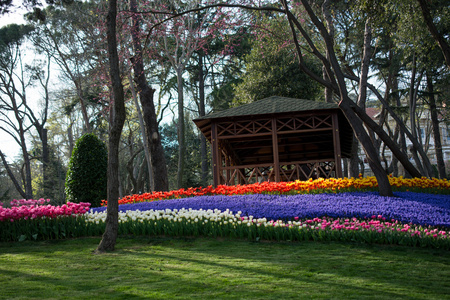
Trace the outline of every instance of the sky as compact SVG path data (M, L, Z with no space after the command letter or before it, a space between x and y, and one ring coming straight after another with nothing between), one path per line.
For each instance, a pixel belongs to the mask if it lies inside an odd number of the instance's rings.
M8 24L14 23L19 24L23 24L24 22L22 15L26 12L25 10L19 7L18 7L21 2L21 1L14 0L13 2L13 6L14 7L10 8L10 13L2 15L0 15L0 26L2 27Z
M7 134L1 131L0 132L0 150L8 157L8 161L12 161L15 156L19 154L20 149L16 142ZM12 23L21 24L25 23L22 16L24 10L16 8L12 8L11 13L0 16L0 27L2 27ZM17 5L21 1L13 1L13 4Z

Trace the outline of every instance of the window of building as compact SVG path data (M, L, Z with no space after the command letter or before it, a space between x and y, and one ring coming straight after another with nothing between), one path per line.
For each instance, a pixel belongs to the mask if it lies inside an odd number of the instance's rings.
M442 141L444 145L446 145L450 144L450 131L449 129L444 127L443 129L442 127Z

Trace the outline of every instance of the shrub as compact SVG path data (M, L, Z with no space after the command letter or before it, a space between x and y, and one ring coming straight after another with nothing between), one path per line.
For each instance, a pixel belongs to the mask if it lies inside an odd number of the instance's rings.
M107 198L107 163L108 155L106 145L93 134L89 133L84 135L78 139L72 153L66 178L65 186L66 200L75 203L86 202L91 203L92 207L100 206L101 200Z

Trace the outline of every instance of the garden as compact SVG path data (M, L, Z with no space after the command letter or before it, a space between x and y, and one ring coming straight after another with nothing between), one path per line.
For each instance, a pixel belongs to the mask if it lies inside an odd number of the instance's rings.
M395 197L380 197L376 191L377 185L374 177L365 178L323 179L289 182L267 182L245 185L182 189L168 192L158 192L127 196L119 200L119 235L189 237L193 236L247 239L254 241L338 241L374 244L389 244L450 249L450 182L444 180L421 178L410 179L390 177L391 183L395 190ZM49 200L13 200L8 207L0 207L0 241L50 240L102 235L105 225L107 201L103 200L100 207L90 207L90 203L68 203L58 206L51 205Z
M98 207L91 207L90 203L71 203L55 206L50 199L14 200L0 207L0 283L3 287L0 299L112 299L146 298L169 299L225 298L230 299L307 298L370 299L391 298L402 299L446 299L450 293L448 274L450 241L450 181L421 178L410 179L389 177L396 197L380 197L376 191L376 181L373 177L287 182L266 182L249 185L194 188L127 196L119 200L119 238L115 251L98 254L94 252L101 238L105 225L107 200Z

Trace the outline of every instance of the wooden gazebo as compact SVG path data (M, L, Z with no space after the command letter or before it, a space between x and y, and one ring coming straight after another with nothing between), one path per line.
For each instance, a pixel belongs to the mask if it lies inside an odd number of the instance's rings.
M265 181L290 181L298 179L342 177L341 158L350 156L353 135L350 125L336 104L306 100L272 96L252 103L210 114L194 120L196 125L211 143L212 147L212 160L214 185L225 184L244 184Z

